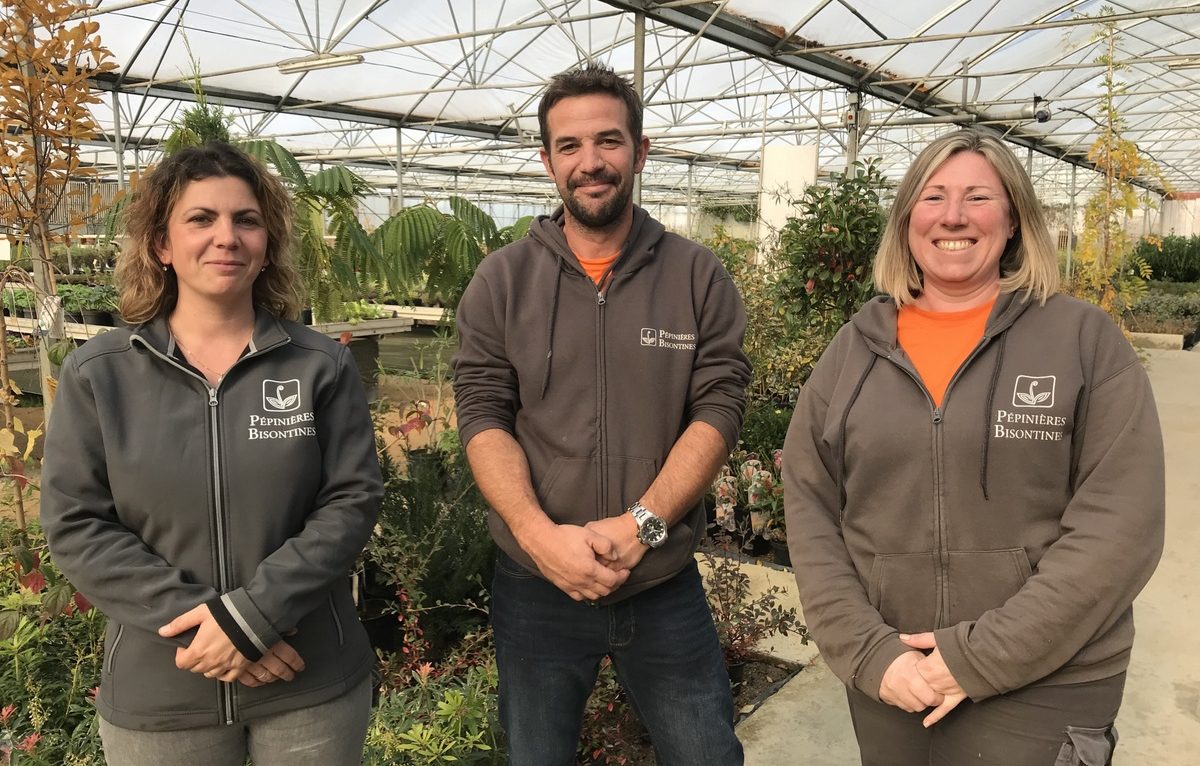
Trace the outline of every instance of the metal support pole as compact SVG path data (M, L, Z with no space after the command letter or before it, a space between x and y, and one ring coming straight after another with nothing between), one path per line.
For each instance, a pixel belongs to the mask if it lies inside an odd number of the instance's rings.
M1066 250L1065 278L1069 281L1072 275L1072 259L1074 247L1076 214L1077 184L1077 176L1078 166L1072 163L1071 170L1070 193L1070 201L1068 221L1068 234Z
M393 214L400 212L404 206L403 171L402 146L402 130L399 126L395 128L396 140L396 154L395 158L396 166L396 201L395 210L392 211Z
M688 164L687 185L687 235L690 240L694 235L694 212L693 194L694 160L689 160Z
M645 14L636 12L634 20L635 27L634 42L634 80L633 86L640 99L644 93L644 83L645 65L644 61L645 49ZM640 206L642 202L642 187L640 174L634 176L634 184L632 196L633 203ZM640 145L640 136L634 136L633 140Z
M112 107L114 118L114 135L118 189L123 191L126 187L126 183L123 154L121 116L119 97L119 91L115 90L112 93Z
M1027 153L1026 170L1028 175L1032 178L1033 174L1033 170L1034 150L1032 146L1027 147Z
M860 116L860 94L856 92L849 92L848 97L848 111L846 117L847 127L846 148L846 162L847 172L851 171L857 161L859 150L859 143L861 132L859 122Z

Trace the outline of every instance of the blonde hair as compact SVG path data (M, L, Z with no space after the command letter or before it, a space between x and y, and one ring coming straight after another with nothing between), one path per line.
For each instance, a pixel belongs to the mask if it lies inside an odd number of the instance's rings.
M120 294L120 312L124 320L132 324L141 323L172 311L177 300L178 288L174 271L163 267L155 251L166 241L169 216L186 186L191 182L216 177L235 177L247 182L259 204L268 236L265 270L254 281L252 294L254 303L278 317L296 318L301 304L301 280L292 258L293 203L284 186L257 161L236 148L224 142L212 141L201 147L184 149L166 159L143 178L124 214L126 240L117 261L116 273Z
M940 136L919 153L901 181L874 263L874 282L878 290L893 297L898 306L911 302L922 292L923 276L910 250L908 240L910 215L922 190L934 172L948 159L959 152L968 151L982 155L997 173L1006 191L1015 232L1008 242L999 264L1001 292L1025 290L1042 304L1059 289L1059 276L1057 255L1038 199L1027 174L1003 140L976 130L966 129Z

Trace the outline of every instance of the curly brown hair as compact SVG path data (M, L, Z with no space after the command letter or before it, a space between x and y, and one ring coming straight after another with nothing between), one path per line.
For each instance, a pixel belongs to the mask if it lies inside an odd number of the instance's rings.
M125 241L117 261L116 274L120 292L120 312L124 320L132 324L141 323L172 311L177 300L178 288L174 271L163 269L155 251L166 241L169 215L187 185L192 182L217 177L235 177L247 182L260 206L268 238L265 269L253 283L253 302L280 318L296 318L301 304L301 279L293 261L293 202L281 182L256 160L230 144L213 140L200 147L184 149L166 159L143 178L124 213Z

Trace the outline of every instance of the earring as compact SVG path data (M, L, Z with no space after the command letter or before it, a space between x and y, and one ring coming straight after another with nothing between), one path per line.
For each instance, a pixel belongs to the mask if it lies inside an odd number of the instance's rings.
M161 268L164 273L169 271L169 265L167 264L163 264L162 263Z

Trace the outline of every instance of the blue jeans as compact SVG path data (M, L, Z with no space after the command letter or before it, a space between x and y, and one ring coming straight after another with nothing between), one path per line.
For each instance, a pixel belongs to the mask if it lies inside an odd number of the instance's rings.
M575 761L584 710L604 655L610 655L618 678L650 736L659 764L674 766L737 766L743 763L743 751L733 729L733 707L730 683L695 561L670 580L614 604L599 606L573 600L553 585L526 570L501 551L495 568L491 612L498 661L500 718L508 739L510 765L519 766L571 766Z

